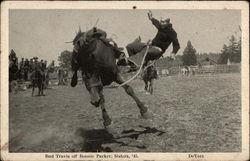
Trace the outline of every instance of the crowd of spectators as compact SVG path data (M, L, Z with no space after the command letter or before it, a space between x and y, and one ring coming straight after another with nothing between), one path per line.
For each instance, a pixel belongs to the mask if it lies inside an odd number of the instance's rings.
M47 60L39 60L39 58L37 57L29 58L31 59L25 58L21 58L20 62L14 51L15 50L11 50L11 52L9 56L9 58L11 65L16 67L17 68L16 72L17 71L16 75L18 80L22 80L27 81L29 78L29 74L36 70L39 70L43 72L49 67L52 68L55 66L54 62L55 64L54 59L48 67L47 62L48 64Z

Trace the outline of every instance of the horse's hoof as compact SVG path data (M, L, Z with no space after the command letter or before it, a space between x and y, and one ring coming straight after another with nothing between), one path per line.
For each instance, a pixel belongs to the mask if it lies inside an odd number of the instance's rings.
M112 122L112 120L110 119L108 119L104 121L103 124L106 130L106 127L107 129L109 125L110 126Z
M147 112L141 113L141 116L145 119L153 118L152 117L152 116L149 111L145 111Z
M151 116L148 110L148 107L146 105L142 105L144 106L141 106L140 111L142 117L146 119L151 118Z
M109 134L113 134L111 135L115 138L119 137L119 133L115 127L114 128L113 124L110 125L103 128L105 128L105 132L106 130Z

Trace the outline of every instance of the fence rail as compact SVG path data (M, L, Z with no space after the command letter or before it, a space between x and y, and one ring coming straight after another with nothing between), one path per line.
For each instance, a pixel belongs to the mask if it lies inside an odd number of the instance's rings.
M230 65L209 65L203 66L200 68L194 69L195 74L203 74L228 73L240 73L241 69L241 65L239 64L234 64ZM161 75L170 75L181 74L181 68L183 67L174 67L170 68L164 67L157 67L158 74ZM58 79L58 75L55 71L54 73L50 73L50 79ZM127 74L123 74L123 77L126 79L131 77L134 73L131 73ZM73 72L69 71L68 76L68 78L71 78ZM81 73L79 70L78 74L79 78L81 77Z
M228 73L240 73L241 71L241 65L239 64L234 64L230 65L209 65L203 66L200 68L192 68L195 74L207 74ZM170 75L181 74L181 71L182 67L174 67L170 68L158 67L157 70L159 75Z

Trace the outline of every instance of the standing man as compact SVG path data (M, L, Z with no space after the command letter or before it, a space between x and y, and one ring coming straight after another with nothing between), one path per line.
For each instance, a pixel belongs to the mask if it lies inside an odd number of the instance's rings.
M148 17L149 19L152 23L158 30L158 31L155 37L152 41L152 45L160 48L161 49L161 53L164 54L164 53L171 43L172 43L173 47L173 49L171 53L171 58L175 59L175 56L178 51L180 48L179 42L178 40L176 31L173 28L169 18L160 21L154 18L151 11L148 12Z
M31 73L33 71L34 67L33 59L31 58L29 61L29 72Z
M47 67L47 60L45 60L43 68L46 69Z
M21 58L21 62L19 64L19 73L18 71L19 75L18 73L19 77L18 75L19 80L22 80L24 77L24 70L23 72L24 64L24 58Z
M26 57L24 64L24 69L23 67L24 73L24 80L27 81L28 79L28 75L30 64L29 65L29 61Z
M44 65L44 64L43 60L40 60L39 66L42 71L44 71L43 67Z

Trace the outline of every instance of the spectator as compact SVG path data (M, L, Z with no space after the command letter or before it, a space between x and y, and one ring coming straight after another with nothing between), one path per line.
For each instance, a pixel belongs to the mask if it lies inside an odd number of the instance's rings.
M32 67L34 67L34 63L32 57L29 62L29 72L32 72L34 68Z

